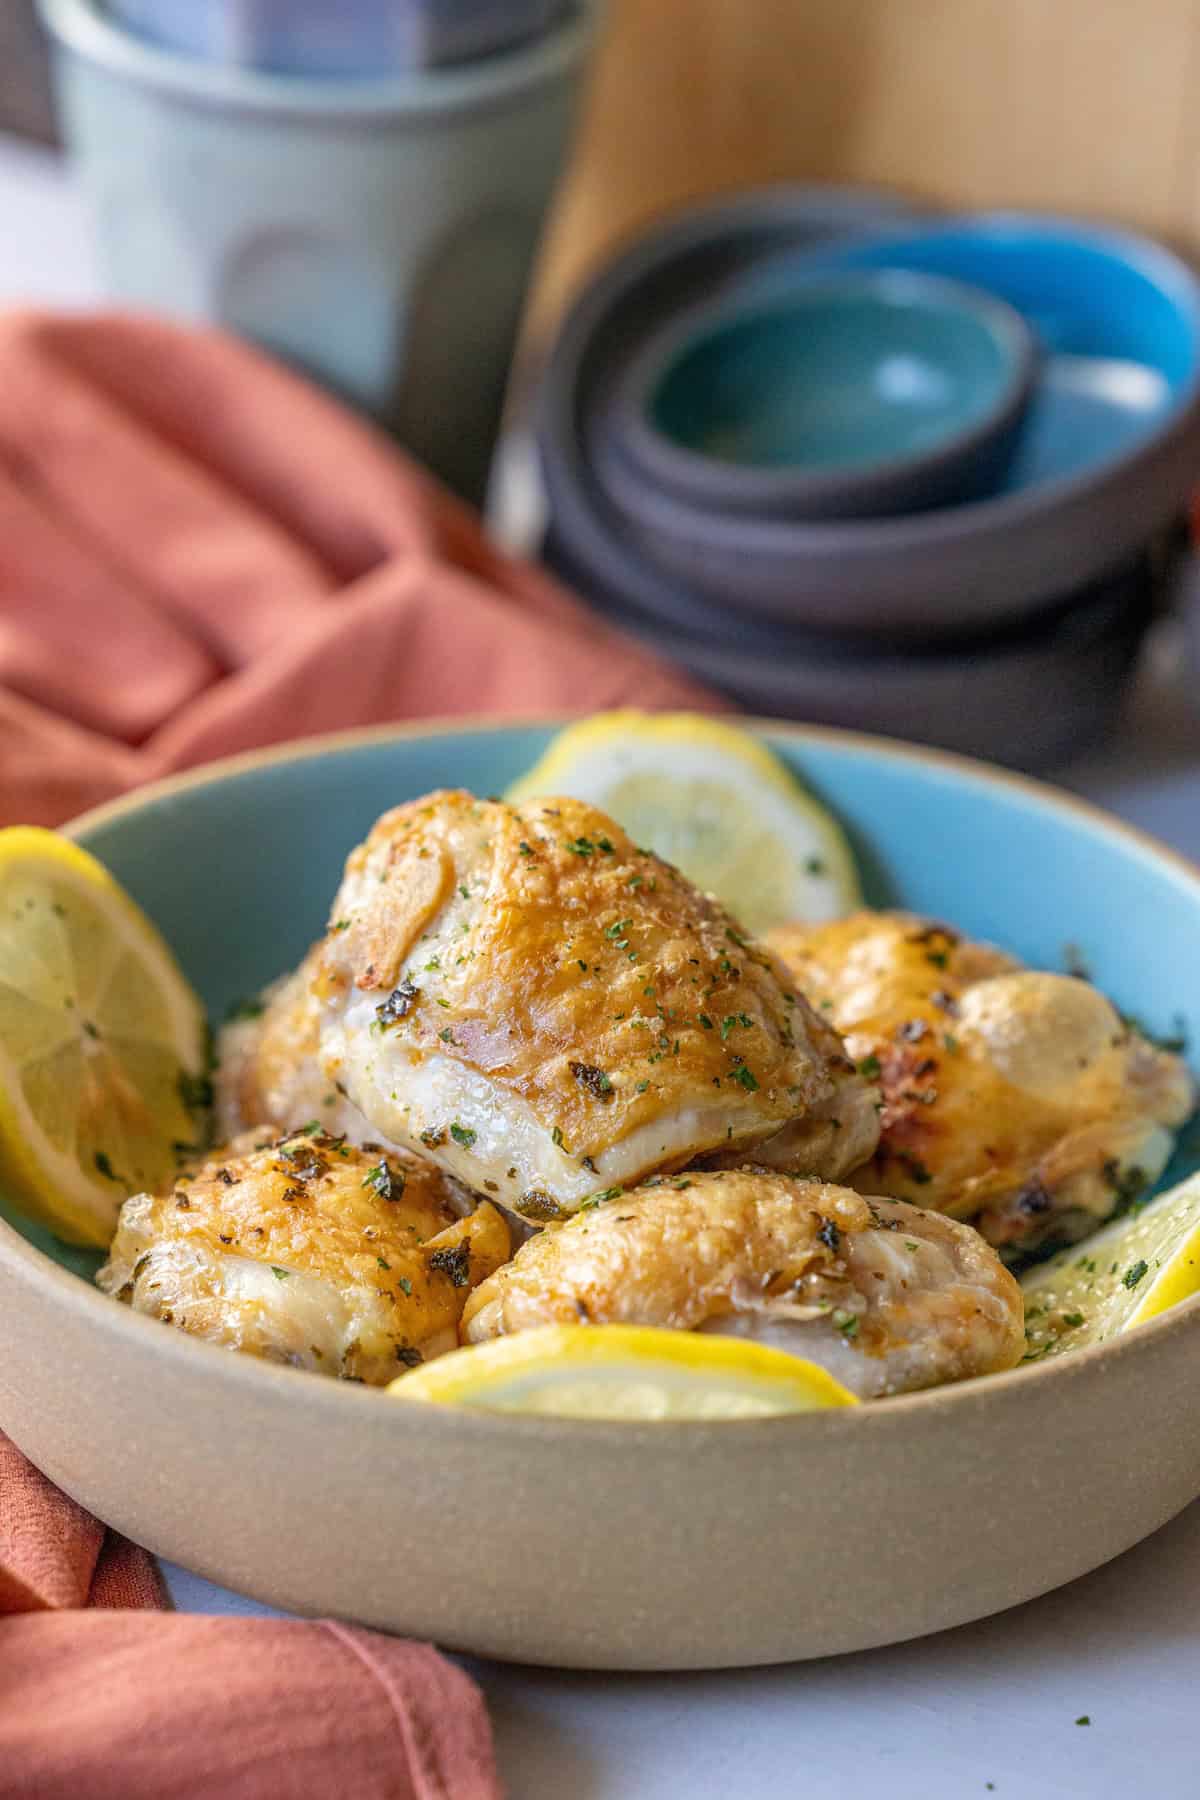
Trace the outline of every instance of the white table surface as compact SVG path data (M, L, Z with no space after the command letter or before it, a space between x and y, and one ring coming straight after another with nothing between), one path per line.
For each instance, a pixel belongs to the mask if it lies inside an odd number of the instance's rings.
M961 1800L992 1791L1031 1800L1108 1800L1144 1792L1158 1800L1191 1800L1200 1790L1191 1708L1200 1689L1200 1506L1199 1502L1147 1542L1071 1587L993 1619L908 1645L814 1664L715 1675L597 1677L470 1663L489 1700L503 1776L513 1800L733 1800L742 1796L842 1800L883 1793L890 1800ZM1116 740L1058 773L1058 780L1200 858L1200 696L1183 668L1177 631L1168 625L1156 637ZM59 164L46 153L0 139L0 303L94 304L101 296L81 207ZM182 1570L167 1568L174 1603L197 1611L265 1611Z

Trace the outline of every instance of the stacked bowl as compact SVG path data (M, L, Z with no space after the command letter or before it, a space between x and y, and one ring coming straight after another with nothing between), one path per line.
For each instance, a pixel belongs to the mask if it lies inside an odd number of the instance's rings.
M1009 214L939 219L868 191L777 189L688 212L623 252L579 298L553 351L541 394L538 437L549 506L547 557L595 606L755 711L892 732L1030 767L1061 760L1110 724L1160 594L1164 553L1200 468L1200 281L1161 245L1070 221Z

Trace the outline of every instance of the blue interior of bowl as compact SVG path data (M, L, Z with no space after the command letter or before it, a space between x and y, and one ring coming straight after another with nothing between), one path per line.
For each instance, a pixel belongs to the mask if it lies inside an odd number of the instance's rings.
M899 754L865 740L780 731L765 731L766 740L843 820L855 844L871 904L903 904L996 942L1032 964L1058 969L1081 962L1117 1005L1158 1033L1200 1029L1200 872L1194 873L1049 790L926 754ZM150 799L84 831L80 838L131 891L161 928L218 1023L232 1005L296 962L323 927L344 857L383 809L440 786L464 786L484 795L500 791L541 754L553 733L548 728L515 726L377 741L260 765ZM90 1276L97 1257L68 1249L13 1215L17 1228L65 1266ZM1200 1144L1185 1137L1166 1182L1200 1166Z
M1032 328L1043 352L1039 380L1019 448L997 492L1015 492L1110 461L1145 440L1190 396L1200 372L1200 282L1181 262L1151 242L1123 234L1029 216L994 215L840 242L762 268L752 284L760 299L820 270L904 270L965 283L991 292L1015 308Z
M1006 399L1018 374L1015 343L968 294L937 283L857 280L819 284L765 308L734 310L703 329L673 355L649 395L648 415L655 428L680 447L713 459L755 469L792 469L817 473L863 470L946 449L985 422Z

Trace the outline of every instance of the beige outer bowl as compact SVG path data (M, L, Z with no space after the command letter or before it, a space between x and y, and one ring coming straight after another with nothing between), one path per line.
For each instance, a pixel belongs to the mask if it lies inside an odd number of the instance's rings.
M637 1670L748 1665L852 1651L950 1627L1034 1597L1103 1563L1160 1526L1200 1493L1200 1298L1110 1345L1008 1374L858 1410L743 1423L646 1426L491 1417L423 1406L228 1354L115 1305L0 1223L0 1426L64 1489L134 1540L219 1582L295 1612L338 1615L481 1654L565 1667Z
M575 1668L675 1669L764 1663L851 1651L949 1627L1036 1596L1101 1564L1163 1524L1200 1491L1199 1302L1095 1352L868 1409L750 1423L635 1427L456 1414L235 1357L113 1305L0 1225L1 1425L52 1479L127 1535L221 1583L294 1611L344 1616L486 1655Z

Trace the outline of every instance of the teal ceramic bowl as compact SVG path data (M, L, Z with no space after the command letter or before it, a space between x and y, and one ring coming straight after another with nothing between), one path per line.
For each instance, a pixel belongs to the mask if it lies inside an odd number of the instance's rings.
M944 1628L1033 1597L1105 1561L1159 1526L1200 1492L1200 1299L1109 1345L986 1379L858 1409L729 1424L638 1425L511 1418L417 1405L218 1350L117 1305L85 1282L89 1261L15 1219L0 1225L0 1424L51 1477L117 1528L204 1575L294 1611L340 1615L480 1653L581 1668L680 1668L762 1663L862 1648ZM1080 956L1117 1003L1160 1030L1200 1021L1200 871L1129 829L1054 791L963 761L855 736L762 725L763 735L849 826L872 899L931 911L1051 968ZM550 726L462 725L354 737L221 764L89 815L73 829L149 909L218 1019L228 1004L295 961L323 923L342 857L383 808L445 783L496 792L544 750Z
M828 275L794 282L782 296L719 301L687 312L648 342L631 367L613 406L597 474L617 506L637 514L656 505L693 504L720 511L814 519L881 516L952 504L978 495L1001 478L1014 450L1033 387L1037 355L1031 330L1015 309L990 294L954 281L901 271L880 270Z

